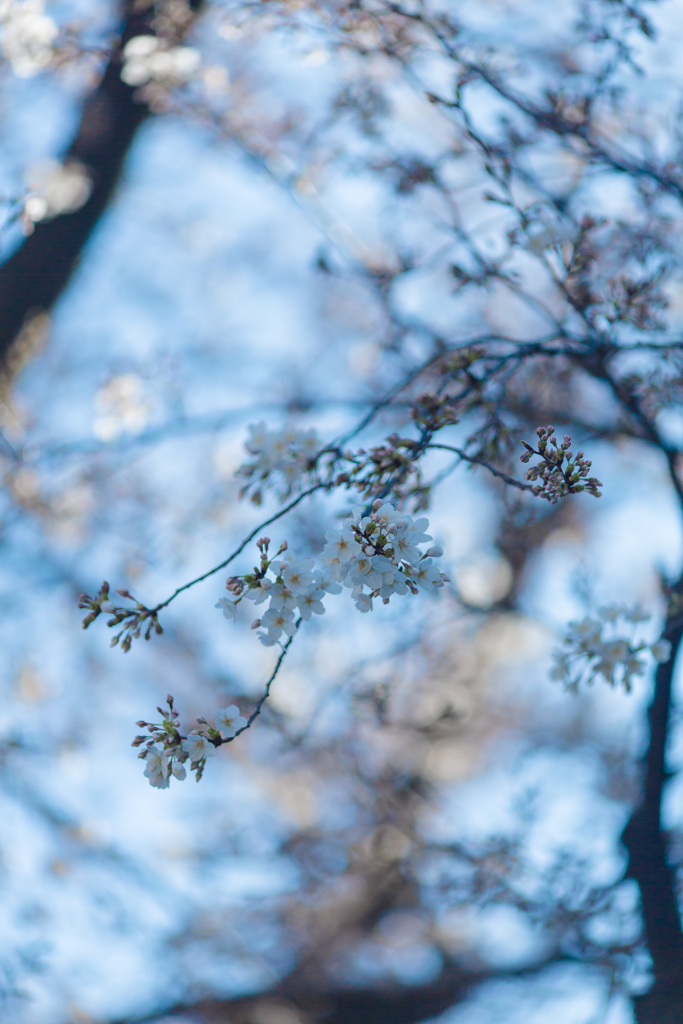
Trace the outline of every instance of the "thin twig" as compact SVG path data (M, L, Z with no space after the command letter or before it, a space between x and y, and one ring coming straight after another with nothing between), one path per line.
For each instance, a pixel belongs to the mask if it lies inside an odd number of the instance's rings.
M451 446L440 444L429 444L425 446L428 449L440 449L453 452L459 456L462 460L482 466L488 470L494 475L510 485L524 491L532 491L532 485L521 482L496 468L486 461L479 457L469 455L461 449Z
M278 674L284 659L292 643L296 633L294 633L287 641L282 650L279 656L272 672L266 683L264 691L257 703L245 726L236 732L234 736L226 739L220 738L214 742L216 747L220 746L230 742L235 739L249 728L261 713L262 709L270 694L271 687ZM295 627L297 632L302 621L301 617L295 622Z
M233 553L225 560L205 573L176 589L171 596L151 609L153 615L170 604L180 593L201 582L227 566L231 562L241 553L249 542L267 526L274 522L289 512L305 498L318 490L330 488L328 483L319 483L304 491L291 502L258 526L247 536Z

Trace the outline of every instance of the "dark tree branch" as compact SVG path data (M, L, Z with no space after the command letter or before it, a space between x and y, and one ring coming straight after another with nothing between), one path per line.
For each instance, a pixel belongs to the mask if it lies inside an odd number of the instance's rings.
M319 979L303 978L296 972L267 992L224 1000L208 1000L187 1006L178 1006L164 1013L164 1019L172 1020L175 1013L181 1020L201 1024L261 1024L266 1021L307 1024L416 1024L440 1015L465 999L480 985L494 978L519 978L533 976L553 965L572 962L570 957L552 955L541 963L514 972L499 972L488 970L470 970L449 962L434 980L423 985L377 985L371 988L334 986ZM143 1018L152 1024L159 1016Z
M50 310L66 286L79 261L83 248L113 196L128 151L138 129L149 114L147 104L136 100L136 90L121 80L123 48L130 39L142 34L153 34L154 6L124 0L121 30L100 83L85 102L78 130L65 157L80 161L86 167L92 182L92 191L86 203L79 210L36 223L34 232L0 269L0 366L6 364L9 351L25 324L36 314ZM188 29L200 7L201 0L189 0L189 12L183 29Z
M666 840L661 824L661 808L664 789L669 777L666 766L666 751L671 711L672 682L676 656L683 638L683 576L671 590L669 611L663 635L672 645L672 654L668 662L659 665L656 673L654 695L648 714L650 730L649 744L643 760L643 798L624 830L622 840L629 857L627 875L638 883L641 895L641 905L646 941L653 963L654 983L650 991L634 1000L634 1008L639 1024L679 1024L683 1019L683 935L677 898L675 871L668 862Z

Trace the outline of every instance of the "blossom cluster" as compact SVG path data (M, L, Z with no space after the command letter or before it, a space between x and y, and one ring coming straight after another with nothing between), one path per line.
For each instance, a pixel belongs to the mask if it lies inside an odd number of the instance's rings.
M253 574L229 578L226 585L232 596L220 599L216 606L222 608L225 617L234 620L237 606L245 597L258 605L269 602L263 615L252 623L263 645L272 646L280 641L282 636L292 637L300 620L325 613L323 601L328 594L340 594L344 586L348 588L357 608L364 613L372 610L374 599L379 598L387 605L392 595L418 594L419 590L433 591L449 580L432 561L443 554L441 547L433 546L422 552L419 546L433 539L425 532L429 524L426 518L415 519L377 498L369 515L364 515L362 509L355 509L340 530L329 530L326 534L327 543L320 556L322 569L316 568L312 557L298 559L289 552L285 541L273 559L268 558L269 538L261 538L257 543L261 556L261 567L255 567Z
M92 189L92 182L86 169L79 161L71 159L62 164L55 160L44 160L34 165L27 170L26 178L29 190L23 200L22 222L25 235L29 235L33 232L35 223L66 213L74 212L82 207L89 199Z
M197 719L199 727L186 736L181 735L178 725L179 714L174 707L173 696L167 695L168 710L157 708L162 717L161 723L136 722L138 728L147 728L149 735L137 735L132 742L133 747L145 746L137 756L146 762L144 774L154 788L165 789L169 787L171 776L182 782L187 776L186 762L190 762L190 771L196 772L196 782L201 778L208 758L215 756L217 746L231 739L248 726L247 720L240 715L239 708L234 704L215 713L215 727L210 726L204 718Z
M263 422L249 426L249 437L244 446L255 458L253 462L244 463L238 470L238 475L262 484L273 474L278 474L284 483L286 494L290 493L295 485L300 484L305 474L314 471L323 444L314 429L306 430L288 427L278 430L268 430ZM260 485L256 487L251 496L255 504L259 504L261 499ZM241 493L247 493L248 484Z
M0 54L10 62L15 75L25 78L32 77L49 67L53 59L55 41L58 35L58 28L53 19L45 14L43 0L0 0Z
M141 35L133 38L125 45L123 53L124 65L120 76L126 84L135 87L142 86L149 82L158 82L170 87L181 85L189 81L197 70L202 60L199 51L192 47L180 46L168 46L165 41L154 35Z
M645 674L648 656L658 663L667 662L671 654L671 644L666 639L660 639L653 643L636 642L635 635L638 625L650 619L650 615L637 608L630 609L622 605L612 605L599 609L597 618L587 616L580 621L569 623L568 632L564 640L565 650L554 652L554 665L550 674L552 679L563 682L567 689L576 690L582 680L591 685L598 675L613 686L618 683L622 684L627 692L631 691L633 677L640 677ZM630 632L631 636L617 635L621 632ZM629 625L618 626L619 619Z
M547 499L552 505L569 494L586 491L596 497L601 497L601 492L597 489L603 485L597 478L588 475L593 462L584 458L584 453L580 450L575 456L571 449L571 437L565 434L563 442L558 443L552 426L537 428L538 442L538 450L522 440L526 451L519 460L527 464L534 455L540 455L541 461L526 471L526 480L531 481L540 480L540 484L534 484L531 489L535 495Z

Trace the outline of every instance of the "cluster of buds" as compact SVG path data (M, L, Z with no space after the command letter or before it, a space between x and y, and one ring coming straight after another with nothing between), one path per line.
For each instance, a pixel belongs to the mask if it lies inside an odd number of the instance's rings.
M454 374L469 370L470 367L485 356L485 349L475 346L470 346L459 350L449 356L443 365L444 371Z
M385 444L373 448L368 452L364 449L359 449L357 456L350 452L343 453L346 459L355 463L354 468L339 475L334 483L338 485L346 484L348 488L353 487L366 498L386 493L389 485L394 493L402 493L401 488L412 475L419 478L420 472L414 457L414 452L419 446L419 442L392 434L386 440Z
M532 486L532 493L547 500L552 504L572 493L587 492L596 497L602 496L599 488L603 485L596 477L588 476L593 462L584 458L584 453L580 450L575 456L571 449L571 438L566 434L562 443L558 443L552 426L537 428L538 442L538 450L523 440L522 444L527 450L519 459L524 463L528 463L534 455L540 456L541 461L526 471L526 478L529 482L540 480L540 484Z
M597 619L587 616L579 622L570 622L564 642L565 650L553 653L554 665L550 673L551 678L562 682L567 689L576 691L582 680L591 685L599 675L612 686L620 682L628 693L632 690L632 678L644 676L647 666L645 659L648 655L657 663L667 662L671 654L671 644L667 640L659 639L653 643L636 640L635 633L641 623L649 621L650 615L637 608L632 609L619 605L610 605L599 610ZM630 625L630 636L624 636L617 624L620 619Z
M179 714L174 707L173 698L169 693L166 698L168 708L156 707L162 718L161 722L152 723L141 720L136 723L137 727L147 729L148 735L140 734L134 738L131 745L135 747L145 746L137 756L146 761L145 775L155 788L168 788L171 776L181 781L186 778L187 771L184 765L189 755L181 748L184 738L180 733L178 725Z
M185 764L189 759L191 772L195 772L196 782L202 778L207 758L215 756L217 747L231 740L250 725L235 705L216 711L214 728L203 717L197 718L198 727L185 736L179 732L179 713L174 707L174 699L170 694L166 696L167 709L156 707L162 718L161 722L151 723L142 720L135 723L140 728L146 728L149 735L139 734L132 741L132 747L145 746L137 756L146 762L145 775L153 787L161 789L169 788L171 776L182 782L187 776Z
M229 577L226 581L226 588L234 597L240 597L244 589L244 585L243 580L239 577Z
M415 406L411 410L411 416L425 431L435 432L447 426L457 423L459 419L455 410L455 399L448 395L439 396L428 393L423 393L417 398Z
M134 607L118 606L111 602L109 592L109 584L105 581L95 598L83 593L79 597L78 608L89 610L82 622L82 628L87 629L101 613L113 615L107 623L107 627L115 627L124 623L123 628L112 638L110 646L116 646L121 640L121 648L125 653L129 650L133 640L139 638L144 633L145 640L149 640L153 632L158 635L162 634L163 630L158 620L158 610L149 608L137 600L125 589L118 589L117 593L122 597L134 602Z

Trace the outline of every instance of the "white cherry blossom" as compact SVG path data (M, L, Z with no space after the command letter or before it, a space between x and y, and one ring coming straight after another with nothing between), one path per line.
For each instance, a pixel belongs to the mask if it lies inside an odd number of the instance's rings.
M324 592L316 589L311 589L308 594L299 595L298 602L299 611L302 619L307 621L311 619L312 614L321 615L326 611L321 599L324 597Z
M162 750L155 746L148 748L145 760L146 764L144 774L154 788L168 788L169 782L169 768L168 757Z
M215 756L216 752L216 748L205 736L192 732L182 744L182 749L189 755L191 763L195 763L203 759Z
M236 606L234 601L228 598L221 598L215 605L216 608L222 608L224 617L229 620L234 622L236 617Z
M411 578L416 585L424 590L431 590L434 586L438 587L443 585L440 572L437 567L433 565L431 559L423 559L411 573Z
M266 628L269 639L278 640L283 632L289 637L293 636L296 630L295 624L293 620L293 612L288 609L278 609L270 608L263 616L261 622L262 626Z
M269 591L270 601L270 610L285 610L293 612L297 606L297 599L296 595L282 584L277 583L272 585Z
M671 655L672 645L668 640L660 639L651 646L650 650L656 662L660 663L664 663L668 661Z
M220 733L223 738L233 738L238 731L246 727L248 723L246 719L240 715L239 709L236 705L232 705L224 709L220 709L216 712L215 719L215 727Z
M350 528L344 528L342 531L330 530L326 532L325 536L328 542L325 549L325 553L330 557L338 558L341 563L345 562L360 553L361 549L353 533Z
M284 585L295 594L301 594L306 592L314 582L313 569L313 560L310 558L304 558L299 560L293 559L286 563L281 573Z
M329 569L324 571L314 570L314 584L316 589L332 595L337 595L342 593L342 586L332 578Z

